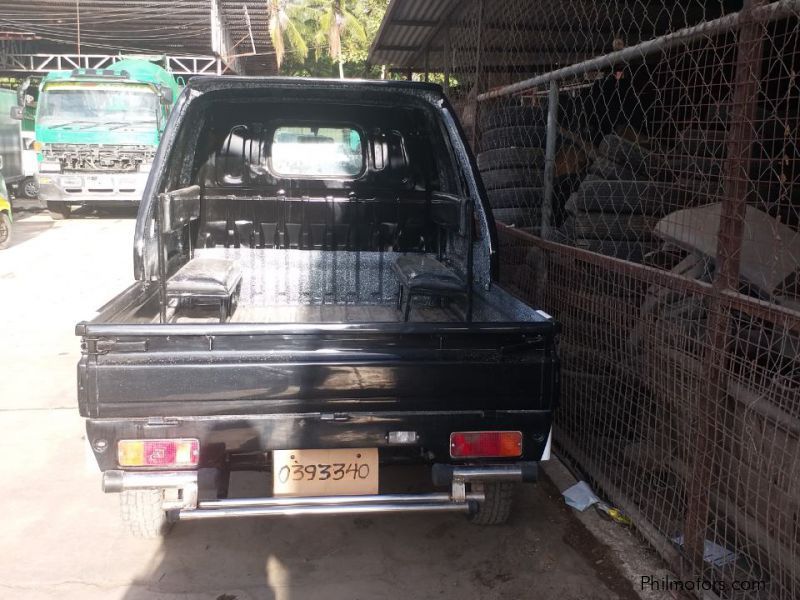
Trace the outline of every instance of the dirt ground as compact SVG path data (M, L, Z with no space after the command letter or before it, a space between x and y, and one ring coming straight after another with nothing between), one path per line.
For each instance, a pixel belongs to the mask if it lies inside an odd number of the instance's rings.
M0 437L3 531L0 541L0 598L149 599L206 598L220 600L275 599L472 598L556 598L563 600L637 598L632 578L623 574L613 553L593 536L564 504L558 490L548 480L522 488L515 517L505 527L479 528L454 515L391 515L367 518L329 517L236 520L180 523L164 541L131 539L123 531L117 519L117 497L100 492L100 475L84 450L83 425L76 408L75 367L79 354L79 339L74 336L74 324L85 318L131 282L133 212L85 213L79 218L53 223L45 213L18 210L13 247L0 253L0 286L4 323L0 337ZM257 493L268 484L263 474L235 475L232 485L247 493Z

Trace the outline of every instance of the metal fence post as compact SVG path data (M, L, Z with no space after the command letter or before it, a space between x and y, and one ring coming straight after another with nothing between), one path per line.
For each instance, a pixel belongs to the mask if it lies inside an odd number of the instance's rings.
M559 85L556 80L552 80L549 85L548 100L548 109L546 129L545 163L543 177L543 198L541 210L541 225L540 236L545 239L549 239L552 214L552 202L554 191L555 165L555 158L557 145L558 127Z
M748 175L753 134L752 124L756 114L758 84L760 77L763 38L761 25L753 19L752 10L764 5L764 0L745 0L741 15L731 110L731 123L726 143L727 153L723 175L723 188L717 249L716 269L710 306L703 363L707 377L697 399L697 410L691 430L696 443L687 486L687 507L684 528L685 549L690 569L701 575L704 568L704 545L708 523L712 482L719 444L718 435L720 430L719 415L727 395L729 369L727 348L730 334L730 318L723 297L723 292L738 289L741 251L748 190Z
M474 81L475 89L474 110L473 112L475 121L473 126L472 137L472 143L473 149L476 149L478 129L480 103L478 97L480 94L480 73L483 48L483 26L485 7L485 0L479 0L479 5L478 24L475 63Z

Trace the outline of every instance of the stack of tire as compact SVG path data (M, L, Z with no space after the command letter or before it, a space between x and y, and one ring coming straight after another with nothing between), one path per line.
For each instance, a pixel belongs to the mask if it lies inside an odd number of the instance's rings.
M666 186L651 180L652 156L647 150L636 143L615 135L607 135L603 139L587 176L567 201L565 207L568 216L560 230L562 240L577 247L628 261L641 262L645 255L659 246L653 234L653 227L666 208Z
M505 105L487 110L479 121L481 134L478 147L477 162L495 219L500 222L537 231L541 221L542 192L546 137L546 109L531 106Z

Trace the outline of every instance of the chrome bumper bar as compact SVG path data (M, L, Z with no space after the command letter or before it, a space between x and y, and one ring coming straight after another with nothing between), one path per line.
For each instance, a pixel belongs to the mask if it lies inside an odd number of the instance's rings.
M498 481L522 481L526 479L524 467L516 465L495 465L491 466L463 466L451 467L446 474L452 487L451 493L362 495L354 496L279 497L243 498L198 501L198 473L194 471L157 472L107 471L103 473L103 491L109 493L147 489L181 490L176 499L165 501L164 509L175 510L180 520L197 520L223 518L314 515L347 515L407 512L474 512L485 497L480 483ZM473 484L470 492L466 488L467 483Z

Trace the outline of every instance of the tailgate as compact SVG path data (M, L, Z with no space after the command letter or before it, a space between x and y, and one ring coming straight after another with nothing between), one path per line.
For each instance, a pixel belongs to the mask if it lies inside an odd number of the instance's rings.
M439 411L550 410L558 394L558 361L553 347L557 324L548 322L469 324L397 323L373 325L163 324L78 324L77 333L83 337L83 354L79 364L79 405L82 416L100 418L366 412Z

